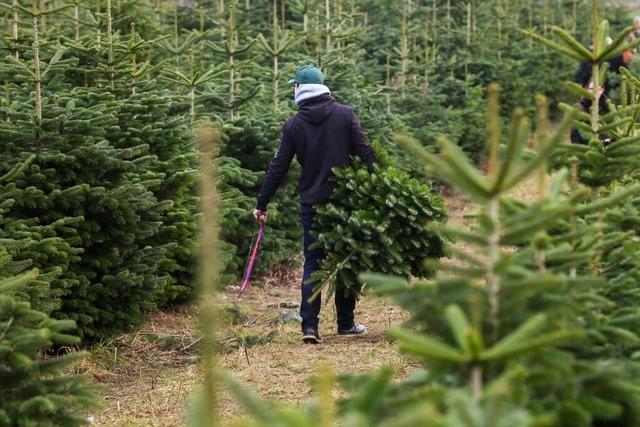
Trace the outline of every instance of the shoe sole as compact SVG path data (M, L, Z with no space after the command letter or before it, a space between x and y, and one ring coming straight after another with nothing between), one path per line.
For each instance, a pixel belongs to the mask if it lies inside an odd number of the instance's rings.
M313 335L304 335L302 339L303 343L308 344L320 344L322 341L322 339L320 339Z

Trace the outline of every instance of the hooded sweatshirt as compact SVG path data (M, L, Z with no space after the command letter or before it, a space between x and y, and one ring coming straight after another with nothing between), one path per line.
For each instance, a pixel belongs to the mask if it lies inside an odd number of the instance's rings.
M313 205L327 202L335 186L329 179L333 167L345 167L351 164L351 154L357 154L371 170L376 159L372 149L363 133L360 123L352 108L344 105L338 104L326 89L314 88L316 95L308 96L310 90L304 86L324 86L322 85L302 85L296 93L296 101L299 107L297 113L284 124L279 147L268 168L258 196L256 208L264 212L277 189L286 177L294 155L302 168L298 185L303 213L313 212Z

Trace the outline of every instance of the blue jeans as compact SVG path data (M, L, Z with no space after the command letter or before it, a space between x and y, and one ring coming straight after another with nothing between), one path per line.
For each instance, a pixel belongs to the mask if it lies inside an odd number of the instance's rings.
M318 326L318 318L321 306L321 299L319 294L310 304L308 300L312 294L317 282L306 284L306 282L319 267L319 264L324 254L321 249L310 249L310 247L316 240L311 234L311 230L315 230L312 226L314 213L308 213L302 212L302 222L304 233L304 267L302 287L302 298L300 310L300 314L302 318L302 329L311 328L317 330ZM335 292L335 300L338 329L343 330L350 329L354 324L354 312L356 300L352 293L346 292L345 288L338 288Z

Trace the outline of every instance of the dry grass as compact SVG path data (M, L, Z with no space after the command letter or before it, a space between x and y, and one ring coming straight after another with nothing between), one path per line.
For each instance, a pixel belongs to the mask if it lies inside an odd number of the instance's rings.
M169 312L151 314L148 323L134 333L124 335L96 346L91 352L91 358L85 364L84 369L103 385L102 402L103 408L95 417L95 424L101 426L176 426L183 425L185 403L193 387L199 380L196 357L187 346L193 342L193 336L195 316L188 308Z
M331 306L324 306L321 318L320 330L324 337L324 343L319 346L309 346L301 343L298 323L277 327L278 335L274 341L266 345L249 350L247 359L240 350L226 355L221 363L250 389L262 397L297 404L310 396L311 390L308 382L318 365L322 363L330 364L337 374L366 372L376 369L383 365L393 365L398 376L405 376L412 364L398 353L395 345L387 339L384 332L390 324L399 324L405 317L404 313L384 300L369 297L363 299L356 310L356 318L367 325L368 331L365 336L353 338L338 337L335 332L335 321ZM265 308L264 303L265 294L263 290L254 289L246 298L251 301L255 316L267 324L269 319L275 317L281 309ZM222 403L223 416L229 417L238 413L238 409L227 396ZM284 300L290 298L296 301L299 291L295 288L289 288L284 292ZM269 297L270 302L283 299Z
M258 396L297 406L312 394L309 381L318 365L324 363L332 366L336 374L369 372L385 365L394 366L396 378L405 377L416 365L398 352L395 344L385 337L385 330L391 325L401 323L408 315L387 300L365 296L358 305L355 317L369 328L366 336L354 338L338 337L335 332L335 319L331 304L323 306L320 329L325 341L320 347L301 344L298 323L278 324L274 322L283 311L298 312L297 308L290 309L277 307L281 302L298 302L302 270L283 267L274 269L271 276L262 279L260 285L251 287L240 300L233 289L223 295L221 304L235 312L235 316L227 316L227 324L222 333L227 350L221 357L221 364ZM184 307L172 311L150 314L148 322L136 332L120 336L94 348L89 359L82 368L104 386L102 395L103 407L95 416L95 424L101 426L185 426L188 398L202 379L197 364L196 314L193 308ZM450 222L469 226L473 223L468 217L476 212L474 206L457 192L445 197ZM220 398L220 409L224 420L231 421L241 415L242 411L226 393ZM537 192L537 181L533 177L513 191L513 197L530 201ZM243 347L243 343L271 334L275 336L266 344Z
M273 324L281 312L298 310L277 307L279 303L299 300L300 271L295 270L278 269L273 277L266 278L260 287L254 286L239 300L232 291L223 296L223 304L244 315L236 325L228 325L223 334L230 349L221 356L221 364L252 391L261 397L296 405L310 396L311 390L309 380L319 363L328 363L336 374L367 372L384 365L394 365L397 377L405 377L413 364L397 352L396 346L386 337L384 332L389 325L401 323L406 315L387 301L372 297L363 298L356 311L356 318L369 327L366 336L350 338L338 337L335 332L335 323L332 305L325 305L322 309L320 330L325 340L321 346L303 345L300 339L299 324ZM148 323L134 333L126 334L97 346L83 368L104 386L102 394L103 407L95 416L95 424L101 426L176 426L185 425L187 403L190 394L201 380L195 352L194 337L196 313L190 308L182 308L174 311L151 314ZM221 397L220 408L223 418L228 422L242 413L227 394ZM237 344L253 336L265 336L270 333L276 334L272 341L266 344L245 348Z

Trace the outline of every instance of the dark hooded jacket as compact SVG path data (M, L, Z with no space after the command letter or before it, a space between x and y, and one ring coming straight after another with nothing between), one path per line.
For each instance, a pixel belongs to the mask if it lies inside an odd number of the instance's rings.
M574 81L584 87L587 87L592 78L592 62L584 61L580 63L580 64L575 76ZM628 66L624 62L623 56L619 55L609 60L608 71L620 75L621 73L620 68ZM604 96L608 98L612 89L616 89L612 85L607 75L605 76L604 87Z
M283 128L279 147L269 166L257 198L257 209L264 211L281 183L286 177L292 160L295 155L302 168L298 186L300 194L302 212L313 212L313 205L326 202L329 198L335 186L329 179L333 167L347 167L351 161L350 156L355 153L366 163L370 170L376 159L371 147L363 133L360 123L352 108L344 105L338 104L332 96L325 94L302 102L296 114L286 122Z
M577 72L575 76L574 81L587 89L592 78L592 63L585 61L580 64ZM612 86L607 75L603 84L604 90L602 95L599 99L599 111L601 115L609 113L610 111L607 103ZM618 74L622 73L619 69L625 65L622 54L609 60L609 70ZM570 136L571 143L587 145L589 141L584 138L581 132L576 128L572 128ZM583 98L579 102L579 106L581 110L588 113L590 112L592 103L590 99ZM601 139L605 139L605 135L601 135Z

